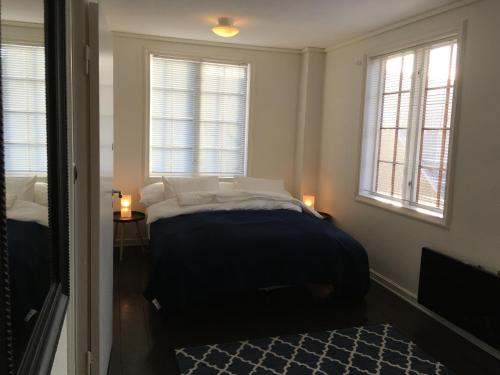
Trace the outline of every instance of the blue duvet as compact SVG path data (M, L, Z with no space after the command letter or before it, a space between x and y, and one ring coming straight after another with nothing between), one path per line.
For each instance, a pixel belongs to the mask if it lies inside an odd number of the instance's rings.
M360 297L366 294L369 283L369 271L367 254L361 245L349 235L332 225L309 214L286 210L243 210L239 211L226 211L204 212L178 216L159 220L151 224L150 230L153 255L153 264L145 296L151 301L155 299L165 310L176 310L192 302L207 300L214 296L273 286L299 286L309 283L322 283L334 285L336 295L347 297Z

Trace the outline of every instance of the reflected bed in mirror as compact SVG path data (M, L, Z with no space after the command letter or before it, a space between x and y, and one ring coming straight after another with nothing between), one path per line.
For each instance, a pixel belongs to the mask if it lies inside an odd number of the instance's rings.
M30 8L26 10L27 4L6 2L2 9L2 39L1 48L2 70L2 92L4 137L4 160L6 191L7 233L8 243L12 317L12 339L14 363L14 369L18 368L49 290L50 284L49 235L47 168L46 105L46 83L44 31L43 23L44 5L42 0L29 2Z
M48 26L47 20L53 20L64 13L64 2L37 0L2 0L1 35L1 57L3 177L5 203L2 212L7 242L2 244L2 270L5 277L2 281L2 332L6 354L0 373L13 374L31 374L48 367L52 359L54 347L62 321L68 293L67 282L68 225L67 220L67 163L65 131L66 119L60 114L65 114L64 89L64 70L58 72L59 67L64 65L64 51L60 51L61 47L60 38L64 41L64 33L57 34L55 29L64 30L64 24L55 23Z

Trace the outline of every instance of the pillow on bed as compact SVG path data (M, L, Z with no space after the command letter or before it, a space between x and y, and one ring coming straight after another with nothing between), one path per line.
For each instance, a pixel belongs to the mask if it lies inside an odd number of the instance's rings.
M235 189L234 182L229 182L225 181L223 182L219 182L219 190L224 191L230 191Z
M48 206L48 184L45 182L36 182L34 186L34 202L40 205L49 207Z
M155 183L145 186L141 191L141 196L140 203L147 207L151 206L151 205L165 200L164 186L162 181L157 183Z
M217 176L189 177L167 177L163 176L163 182L165 195L165 199L169 199L174 197L180 193L208 191L215 191L219 190L219 182Z
M8 193L6 193L6 209L10 209L13 205L17 198L17 195Z
M34 187L36 180L36 175L31 177L6 177L6 190L7 194L12 194L17 196L17 199L27 201L34 202Z
M278 180L258 178L246 177L235 177L234 182L235 188L241 190L261 191L272 192L282 194L291 195L285 190L283 180Z

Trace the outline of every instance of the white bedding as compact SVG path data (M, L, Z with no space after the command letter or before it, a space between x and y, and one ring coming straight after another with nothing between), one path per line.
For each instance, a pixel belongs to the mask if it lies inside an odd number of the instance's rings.
M49 226L48 219L48 207L33 202L17 199L13 203L11 207L7 209L7 218L10 219L20 221L31 221L47 227Z
M288 195L270 192L243 190L231 190L227 191L219 190L211 192L195 192L179 193L175 197L151 205L148 209L148 214L147 223L150 224L162 218L167 218L185 214L210 211L253 210L266 210L285 209L300 212L307 211L321 219L320 214L305 205L300 201Z

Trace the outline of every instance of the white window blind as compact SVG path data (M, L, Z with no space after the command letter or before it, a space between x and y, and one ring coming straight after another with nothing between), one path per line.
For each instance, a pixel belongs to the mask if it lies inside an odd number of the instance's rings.
M150 127L149 172L150 176L167 175L216 175L224 178L246 174L248 88L248 64L227 64L166 58L152 55L150 59Z
M457 61L457 40L447 40L413 48L397 53L371 59L368 66L366 88L364 123L363 150L360 181L360 195L378 198L442 218L446 200L448 168L448 156L454 104L454 92Z
M8 175L29 175L46 173L47 169L46 111L45 60L45 50L43 46L36 46L9 44L2 44L1 48L2 66L2 86L4 134L5 169Z

